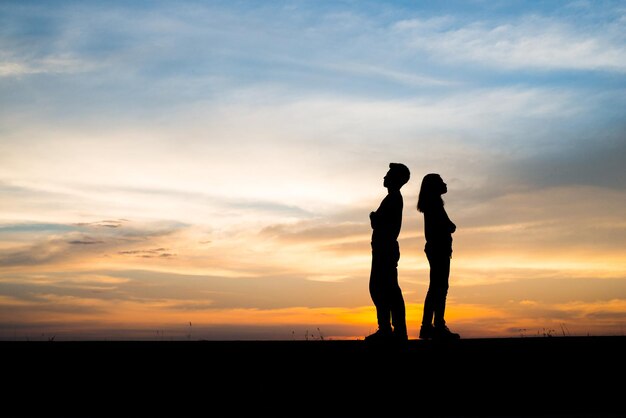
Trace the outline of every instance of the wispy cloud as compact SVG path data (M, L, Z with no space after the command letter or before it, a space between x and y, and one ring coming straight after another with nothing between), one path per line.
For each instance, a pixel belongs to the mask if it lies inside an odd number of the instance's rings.
M117 228L121 227L124 223L129 221L126 219L120 219L116 220L107 220L91 222L80 222L76 224L76 226L83 227L92 227L90 226L98 227L113 228Z
M316 220L299 222L295 224L285 224L271 225L266 227L260 231L260 236L274 238L287 242L321 242L326 243L339 240L352 239L356 237L370 236L371 232L369 224L365 222L361 223L352 222L340 223L335 223L325 219L320 219Z
M14 58L5 58L0 61L0 77L15 77L38 74L71 74L92 71L99 67L95 63L75 58L63 57L49 57L44 59L27 61L20 61Z
M532 15L513 18L505 21L462 22L453 18L445 19L437 18L424 20L414 19L397 22L395 29L408 36L407 40L414 48L425 51L439 59L447 62L464 61L479 66L509 69L562 70L593 70L626 72L626 51L624 47L624 21L615 20L590 27L582 27L554 18Z
M75 262L87 265L91 262L108 257L113 253L125 255L140 251L136 254L145 258L150 257L168 258L175 256L172 252L163 248L146 250L131 250L127 248L140 244L144 244L149 241L156 242L166 239L181 228L160 223L144 224L127 221L127 225L123 228L117 223L95 221L86 223L80 222L73 225L67 225L63 228L59 227L42 231L39 224L19 224L19 229L12 227L13 242L11 246L7 235L4 236L5 248L0 249L0 266L4 268L22 266L64 265Z
M574 141L579 141L581 145L554 149L545 149L539 153L511 159L500 167L503 177L510 181L515 178L535 187L570 186L574 185L610 188L617 190L626 190L626 166L622 163L626 158L626 127L616 126L611 130L587 132L581 134L581 139L575 137Z
M86 245L101 244L105 242L103 241L95 240L87 238L88 239L78 240L74 240L68 241L69 244L76 245Z
M67 241L53 240L32 244L26 248L12 249L4 249L0 254L0 263L3 267L24 266L42 265L54 262L62 259L66 249Z
M166 258L175 257L176 254L171 253L169 249L165 248L154 248L156 249L138 250L133 250L119 251L118 254L131 256L143 258Z

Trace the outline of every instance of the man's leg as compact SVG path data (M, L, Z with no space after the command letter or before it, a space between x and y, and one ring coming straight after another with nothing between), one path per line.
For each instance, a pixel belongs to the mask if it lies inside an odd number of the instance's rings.
M388 292L385 285L385 280L386 280L383 261L377 254L373 254L372 264L369 287L371 297L376 309L378 329L381 333L390 334L392 330L391 325L391 316Z
M402 339L406 339L408 335L407 333L405 304L401 289L399 285L398 274L398 263L400 258L400 254L397 242L392 248L386 261L387 280L389 285L388 289L390 312L391 310L391 319L394 331L394 336L398 337Z

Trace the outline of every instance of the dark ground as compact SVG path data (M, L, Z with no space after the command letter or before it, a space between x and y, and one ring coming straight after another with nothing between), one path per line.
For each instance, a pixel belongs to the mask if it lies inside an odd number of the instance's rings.
M449 343L413 340L403 345L372 344L361 341L204 341L170 342L1 342L2 366L1 415L5 417L158 417L451 417L587 417L626 418L626 337L613 337L547 337L484 339L466 339Z

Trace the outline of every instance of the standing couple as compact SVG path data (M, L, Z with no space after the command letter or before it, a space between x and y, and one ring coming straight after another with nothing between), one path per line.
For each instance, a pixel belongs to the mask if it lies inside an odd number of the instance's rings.
M405 304L399 284L397 267L400 256L398 240L402 222L403 198L400 192L401 187L409 181L410 171L403 163L390 163L383 185L389 191L376 211L370 213L370 221L372 229L372 261L369 288L371 297L376 309L378 330L364 340L395 340L404 341L408 339L405 314ZM447 192L447 187L438 173L426 174L422 181L416 209L424 215L425 251L430 267L430 281L424 304L422 323L419 335L419 339L459 339L460 335L449 331L444 318L449 281L450 263L452 252L452 235L457 227L447 216L441 196Z

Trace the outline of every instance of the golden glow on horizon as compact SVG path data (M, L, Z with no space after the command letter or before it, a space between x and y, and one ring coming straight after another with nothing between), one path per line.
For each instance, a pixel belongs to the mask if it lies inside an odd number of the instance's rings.
M45 232L36 234L39 242L30 243L22 238L3 243L18 261L44 255L48 257L28 265L2 266L0 282L8 286L15 284L31 288L29 299L1 294L0 309L12 309L12 322L15 326L35 324L42 329L59 329L59 324L66 324L64 329L79 332L115 329L183 329L190 321L197 327L272 327L290 332L290 328L329 329L328 338L346 339L361 338L375 329L375 311L370 303L367 287L370 263L369 236L357 232L367 224L355 224L346 230L328 223L290 224L283 224L270 235L261 230L215 231L206 226L172 228L128 220L114 228L88 222L74 231L55 233L50 239ZM531 300L508 301L489 286L521 280L572 279L620 280L626 273L625 259L618 249L560 249L550 246L542 249L521 245L514 251L504 249L491 251L487 254L464 250L480 243L481 235L459 231L452 267L450 298L447 314L450 326L468 336L512 336L539 333L544 329L561 329L564 323L570 333L621 333L618 319L626 310L626 298L620 298L620 287L616 287L616 299L607 302L578 300L563 303ZM423 251L420 233L408 232L402 245L400 280L407 304L407 323L414 335L419 327L428 274L428 265ZM265 280L290 282L295 279L321 286L340 286L341 292L331 305L324 302L334 290L316 290L308 294L294 294L298 286L282 293L280 285L247 295L249 285L270 285ZM252 306L258 297L269 302L267 308L230 308L218 301L238 297ZM479 285L480 304L457 300L463 289L472 289ZM321 307L271 307L291 303L294 298ZM501 225L496 231L513 231L519 227ZM223 290L211 292L212 283L217 283ZM552 319L553 312L564 321ZM589 282L590 290L599 285ZM134 272L143 272L140 280Z
M190 329L201 330L206 334L196 334L197 338L210 338L212 327L255 327L260 325L283 330L284 339L292 339L292 330L306 328L313 333L317 330L327 338L340 339L361 339L375 329L375 311L370 305L353 308L292 308L265 310L253 309L221 309L198 311L180 310L180 301L168 300L146 303L128 301L111 303L104 303L96 299L60 298L53 295L40 295L58 306L71 304L73 308L88 307L104 310L98 314L49 313L44 317L37 315L23 317L23 321L42 327L50 323L49 333L61 333L76 330L75 338L80 338L80 330L91 331L116 329L123 331L127 329L165 330L181 339ZM505 309L495 309L472 305L452 304L448 312L448 323L467 337L532 335L544 333L548 330L556 335L566 332L573 335L580 335L594 328L594 322L584 318L581 312L592 313L598 310L620 313L626 309L626 303L622 300L615 300L608 304L593 304L575 303L562 306L565 310L578 311L579 319L575 323L544 318L531 318L512 314ZM419 329L422 308L422 304L407 304L407 322L410 338L416 338ZM21 307L25 304L3 297L0 301L5 306ZM620 332L608 323L603 329ZM327 328L334 330L332 335L326 333ZM194 328L186 328L190 322ZM66 324L59 327L58 323Z

